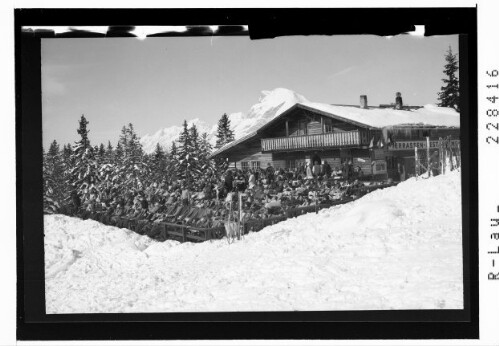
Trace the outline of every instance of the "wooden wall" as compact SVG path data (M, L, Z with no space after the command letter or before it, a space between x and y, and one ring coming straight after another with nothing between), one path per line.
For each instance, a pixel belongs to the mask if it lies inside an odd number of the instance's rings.
M341 169L342 163L346 160L351 159L354 167L360 166L365 176L372 174L371 167L371 156L369 150L361 149L346 149L348 150L330 149L332 150L316 151L311 151L307 152L303 151L299 152L275 153L272 156L272 161L276 166L287 168L287 162L293 160L298 163L299 162L305 163L307 159L312 159L316 153L324 163L326 160L332 168Z
M243 145L239 145L223 153L221 157L225 158L229 158L229 163L235 163L238 169L242 168L241 162L246 161L260 161L260 167L265 168L268 162L272 162L272 153L261 153L261 145L260 138L256 138L247 142Z
M308 120L307 125L307 134L310 135L321 134L323 133L322 129L322 125L321 120L319 116L316 116L311 119Z
M391 134L394 140L424 140L426 135L429 134L430 140L436 140L450 136L454 139L460 139L460 129L429 129L407 128L398 128L396 129L392 129L388 131L388 134Z

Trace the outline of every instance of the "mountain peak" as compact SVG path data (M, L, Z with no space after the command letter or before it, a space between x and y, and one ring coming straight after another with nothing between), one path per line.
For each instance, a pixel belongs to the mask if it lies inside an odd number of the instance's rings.
M266 90L262 91L258 103L252 106L247 113L232 113L228 115L236 140L255 130L286 110L298 103L309 102L305 97L291 90L280 87L272 90ZM141 138L141 142L146 153L154 152L157 142L169 151L172 141L177 140L183 127L179 126L172 126L160 130L152 135L147 135ZM199 119L199 117L188 121L188 125L196 124L200 133L203 132L208 132L208 138L213 145L216 140L216 132L217 128L216 124L210 125Z
M272 90L265 90L261 92L261 96L258 103L270 103L277 104L288 101L297 101L294 103L305 102L309 102L305 97L289 89L279 87Z

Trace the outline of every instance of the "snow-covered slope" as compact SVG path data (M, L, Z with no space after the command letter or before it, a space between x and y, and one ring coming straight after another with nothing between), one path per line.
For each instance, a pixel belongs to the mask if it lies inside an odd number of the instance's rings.
M258 103L252 106L247 113L238 112L228 114L236 139L239 139L272 119L297 103L309 101L305 97L290 90L283 88L277 88L271 91L263 91ZM181 126L173 126L162 129L151 135L147 134L141 138L141 142L146 153L150 153L154 151L157 143L167 149L171 148L171 143L178 138L182 129ZM189 126L196 124L199 133L207 132L211 143L215 145L216 137L217 124L208 124L198 119L188 121Z
M70 313L180 311L331 310L416 309L463 309L463 299L460 172L453 172L447 175L419 181L411 179L394 187L373 192L354 202L285 221L247 236L242 240L230 245L224 240L196 244L171 241L160 243L126 230L59 215L45 215L46 313Z

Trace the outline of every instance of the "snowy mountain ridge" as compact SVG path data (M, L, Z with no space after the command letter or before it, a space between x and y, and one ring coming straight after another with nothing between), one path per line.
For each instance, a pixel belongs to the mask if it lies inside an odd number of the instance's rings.
M236 139L243 137L291 107L297 103L309 102L305 97L291 90L284 88L277 88L270 91L262 91L258 102L251 107L247 113L240 112L232 113L228 115ZM159 130L152 135L148 134L142 137L140 141L146 153L153 153L158 142L164 148L169 150L173 141L177 140L182 130L182 126L171 126ZM217 124L211 125L197 118L188 121L189 126L195 124L200 134L207 132L210 143L214 145L216 141Z

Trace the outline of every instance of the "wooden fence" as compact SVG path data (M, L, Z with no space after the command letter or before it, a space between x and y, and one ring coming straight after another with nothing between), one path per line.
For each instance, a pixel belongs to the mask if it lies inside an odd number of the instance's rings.
M284 150L303 149L331 147L359 146L361 143L360 135L358 130L355 131L320 134L315 135L295 136L276 138L269 138L261 139L262 152Z

